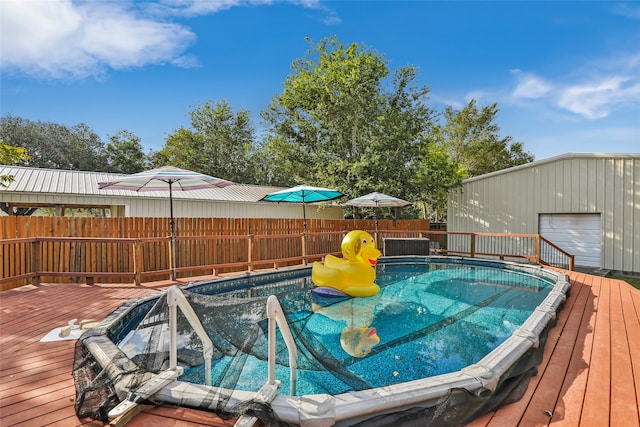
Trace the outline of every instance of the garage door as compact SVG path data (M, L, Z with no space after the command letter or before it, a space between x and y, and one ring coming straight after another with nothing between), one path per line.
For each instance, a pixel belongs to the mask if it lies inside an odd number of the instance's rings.
M594 267L601 267L601 221L600 214L540 214L539 219L539 234L569 253L575 255L575 265L579 266Z

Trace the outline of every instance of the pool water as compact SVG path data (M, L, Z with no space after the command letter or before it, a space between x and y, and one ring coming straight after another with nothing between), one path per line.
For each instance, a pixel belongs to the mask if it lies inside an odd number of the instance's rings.
M378 267L377 281L382 290L375 297L355 298L324 296L312 291L313 286L301 286L291 292L290 281L286 285L288 299L298 300L297 311L288 314L288 323L311 334L329 358L344 370L342 376L303 362L297 372L296 395L326 393L334 395L354 390L354 382L359 389L380 387L457 371L477 362L502 343L526 320L552 289L553 281L512 270L462 265L437 264L427 265L391 264ZM236 389L257 391L267 379L267 361L248 355ZM360 332L359 343L374 333L380 342L372 341L363 353L354 353L348 333L351 329ZM181 380L200 384L204 383L203 366L186 368ZM276 365L276 376L282 383L281 394L289 393L289 366ZM212 369L214 379L228 368L231 358L223 357L216 361ZM269 292L277 295L278 284L269 284ZM266 340L254 344L264 347ZM343 381L346 375L351 380Z

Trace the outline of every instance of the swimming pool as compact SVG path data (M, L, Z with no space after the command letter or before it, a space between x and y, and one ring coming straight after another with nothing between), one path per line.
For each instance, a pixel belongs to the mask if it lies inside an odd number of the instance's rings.
M376 277L382 291L377 296L366 298L338 298L313 293L308 267L191 284L184 288L191 302L214 327L205 326L209 335L226 335L227 344L215 346L218 353L211 371L216 387L206 386L201 343L183 322L178 327L177 340L181 349L178 357L185 369L178 381L171 381L154 396L154 400L220 410L220 399L227 407L254 396L268 377L266 325L259 320L258 308L251 308L236 317L211 315L207 294L217 295L217 311L238 312L240 305L263 305L265 296L277 294L299 345L297 380L290 380L286 348L281 344L278 348L277 378L283 386L268 408L279 419L294 425L322 421L329 425L384 424L409 417L435 421L442 425L452 425L485 412L494 405L513 399L524 390L539 361L547 330L552 324L569 288L566 276L546 269L503 262L458 259L449 257L399 257L381 259ZM135 364L147 364L151 353L156 372L166 369L167 332L161 312L154 312L157 297L131 301L106 319L100 328L84 339L91 354L99 360L110 359L108 366L121 365L120 377ZM240 342L241 331L251 329L250 322L257 324L250 343ZM130 388L132 381L128 379L113 388ZM153 352L148 350L148 340L156 343ZM238 359L236 348L243 348L243 357ZM233 372L231 380L222 374Z

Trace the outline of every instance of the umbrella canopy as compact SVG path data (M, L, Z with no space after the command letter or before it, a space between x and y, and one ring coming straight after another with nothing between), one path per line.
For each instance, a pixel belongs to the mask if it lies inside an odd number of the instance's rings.
M98 183L100 189L119 190L126 190L139 192L158 191L184 191L222 187L234 184L233 182L187 170L169 166L165 166L159 168L124 176L111 181ZM174 187L173 188L173 184L178 184Z
M175 281L175 237L173 207L173 191L184 191L213 188L220 188L234 184L233 182L187 170L169 166L162 167L134 174L124 176L110 181L98 183L99 189L114 190L125 190L139 192L162 191L169 191L170 209L170 221L172 252L172 277Z
M306 217L305 204L309 203L327 201L333 200L343 196L343 194L337 190L303 185L299 185L294 187L271 193L265 196L261 200L275 202L302 203L303 207L303 230L306 234Z
M294 203L302 203L303 211L303 233L306 237L306 228L307 230L305 204L309 203L327 201L333 200L343 196L343 194L337 190L303 185L299 185L294 187L271 193L263 197L261 201L281 202ZM307 260L305 256L305 264Z
M329 201L343 196L343 194L337 190L303 185L299 185L294 187L271 193L262 198L261 200L276 202L307 203Z
M356 207L399 207L411 204L411 202L381 193L373 192L372 193L352 199L343 204L346 205ZM375 228L376 238L377 240L378 228L378 219L376 214L375 221Z
M345 205L357 207L396 207L409 205L411 202L381 193L373 192L372 193L352 199L344 203Z

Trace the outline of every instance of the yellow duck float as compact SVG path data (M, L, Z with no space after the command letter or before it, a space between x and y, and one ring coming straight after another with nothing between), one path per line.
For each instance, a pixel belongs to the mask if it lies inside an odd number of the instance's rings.
M316 286L332 288L352 297L369 297L377 294L380 289L375 282L376 273L374 268L381 253L376 247L374 240L370 234L361 230L352 230L342 240L341 249L344 258L339 258L332 255L326 255L324 263L314 262L312 268L312 280Z

